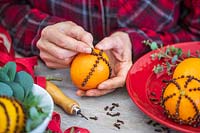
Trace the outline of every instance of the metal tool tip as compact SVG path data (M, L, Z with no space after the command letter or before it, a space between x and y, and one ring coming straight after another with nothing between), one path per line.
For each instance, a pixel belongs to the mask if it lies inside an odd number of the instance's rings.
M81 110L79 106L75 105L71 108L73 109L73 114L79 115L87 120L89 119L81 113Z
M85 116L79 111L78 113L79 115L87 120L89 119Z

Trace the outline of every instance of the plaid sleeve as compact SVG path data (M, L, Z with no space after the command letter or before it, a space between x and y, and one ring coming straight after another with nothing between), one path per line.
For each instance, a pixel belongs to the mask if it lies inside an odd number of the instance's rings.
M166 14L171 11L167 10L174 10L172 5L167 5L167 2L163 0L166 4L157 4L149 2L150 3L141 3L140 8L130 16L132 8L130 7L131 3L120 10L119 18L120 16L119 23L123 29L119 29L128 33L132 43L133 57L134 61L149 51L150 51L149 47L145 46L141 41L148 40L155 41L160 44L168 45L173 44L178 42L195 41L200 40L200 0L187 0L184 2L184 6L181 10L176 12L171 12L175 14ZM177 2L174 6L175 7L181 4ZM129 26L132 28L125 28ZM178 23L172 23L176 21ZM139 23L136 26L135 23ZM162 30L162 26L164 27ZM159 1L162 2L162 0ZM144 9L141 8L144 7ZM151 14L148 13L151 12Z
M199 41L200 39L200 1L198 0L185 0L184 5L186 7L182 10L181 11L183 15L179 17L181 18L180 19L178 24L175 29L174 28L172 32L163 32L161 35L160 33L160 37L165 44L169 44L179 42L195 41ZM186 15L183 14L188 14Z
M64 20L58 17L52 16L50 16L36 9L31 9L30 5L26 4L23 0L3 0L6 2L0 2L0 20L2 25L6 28L7 28L12 37L15 50L21 54L26 55L24 56L38 55L39 51L36 46L36 43L40 36L41 31L45 26L53 24L57 22L64 21Z

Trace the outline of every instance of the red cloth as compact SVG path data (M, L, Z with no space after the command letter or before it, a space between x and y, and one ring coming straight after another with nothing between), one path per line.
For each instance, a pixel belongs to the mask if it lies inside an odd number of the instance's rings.
M57 133L62 133L62 130L60 128L60 121L61 123L60 115L55 112L54 111L52 118L52 119L49 124L48 127L48 129ZM75 126L71 127L65 130L64 133L90 133L90 131L88 129ZM75 132L70 132L73 130Z
M17 71L23 70L24 71L28 72L34 79L35 84L37 84L41 86L42 88L46 88L46 78L41 76L35 76L34 73L34 66L37 65L37 58L36 56L32 57L24 58L15 58L15 54L12 45L11 47L8 51L4 44L5 43L3 37L0 36L0 58L1 56L0 62L0 66L2 66L6 64L7 62L11 61L16 62L17 66ZM54 133L62 133L60 126L61 121L59 113L53 112L52 119L49 123L47 130L49 130L53 132ZM64 131L64 133L70 133L71 128L72 128L76 129L74 130L75 132L73 133L88 133L90 132L86 129L78 127L71 127ZM8 33L4 28L0 26L0 34L7 38L8 40L8 42L11 46L11 39Z
M17 71L19 71L23 70L30 74L35 80L35 83L39 85L44 88L45 88L46 84L44 83L46 82L45 77L38 77L34 75L34 66L37 65L37 58L36 56L23 58L17 58L15 57L15 53L13 48L11 39L7 31L2 27L0 27L0 32L2 36L4 36L5 37L0 37L0 55L1 57L0 62L0 66L2 66L6 64L7 62L11 61L16 62L17 67ZM10 49L7 49L4 44L5 43L3 38L7 38L8 44L9 46L10 44Z
M26 55L34 55L39 53L35 45L40 36L41 30L48 25L63 21L72 21L83 27L94 36L94 44L95 44L104 37L116 31L122 30L128 33L132 41L133 53L133 59L137 59L142 55L150 50L140 42L144 40L150 40L165 44L173 44L178 42L182 42L200 40L200 0L123 0L58 0L19 0L3 0L0 4L1 13L0 13L1 23L7 28L14 39L13 41L16 51Z

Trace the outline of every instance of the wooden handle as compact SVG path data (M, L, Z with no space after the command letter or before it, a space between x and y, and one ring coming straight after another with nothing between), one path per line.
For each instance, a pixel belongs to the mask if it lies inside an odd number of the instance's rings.
M73 110L73 106L75 105L79 106L79 104L74 100L68 97L53 83L49 81L47 81L46 84L46 89L49 94L50 94L53 99L54 103L63 108L68 114L72 114L74 113Z

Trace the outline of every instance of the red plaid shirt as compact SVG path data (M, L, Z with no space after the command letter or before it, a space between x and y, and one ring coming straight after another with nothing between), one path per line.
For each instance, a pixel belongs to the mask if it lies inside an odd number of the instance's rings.
M149 49L142 44L141 41L149 39L166 45L178 42L200 40L200 0L1 0L0 5L0 21L2 25L8 29L13 39L13 43L16 50L17 51L27 56L32 55L38 55L39 52L35 45L40 36L41 30L46 26L62 21L72 21L84 27L85 29L93 34L95 40L94 44L95 44L104 37L118 30L128 32L131 39L133 47L134 60L136 59L148 51Z

